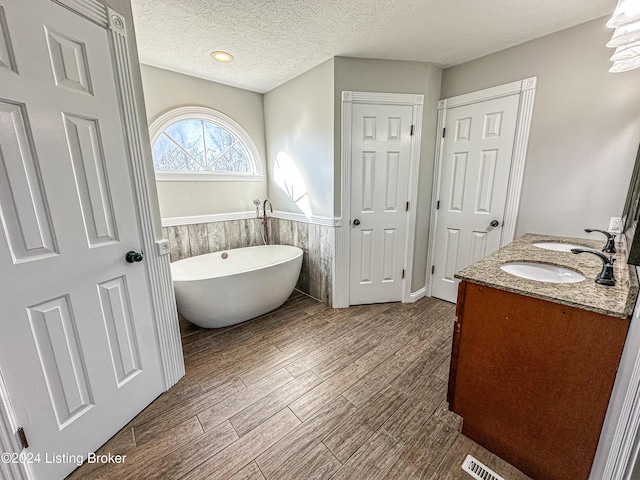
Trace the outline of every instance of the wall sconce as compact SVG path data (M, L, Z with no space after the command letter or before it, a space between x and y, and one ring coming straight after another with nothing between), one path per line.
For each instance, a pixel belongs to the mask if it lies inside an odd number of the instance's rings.
M613 73L617 73L626 71L640 67L640 0L618 0L617 6L611 19L607 22L607 26L615 29L612 39L607 43L607 47L616 49L610 60L614 62L609 71Z

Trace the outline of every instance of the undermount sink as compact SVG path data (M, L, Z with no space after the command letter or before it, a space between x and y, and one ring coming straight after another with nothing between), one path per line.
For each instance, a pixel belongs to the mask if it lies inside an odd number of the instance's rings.
M539 248L556 251L563 252L570 252L574 248L579 248L583 249L588 248L583 246L574 244L559 243L553 242L540 242L538 243L533 243L532 245Z
M585 277L575 271L562 267L540 263L522 262L503 263L500 268L504 271L512 275L527 279L551 283L575 283L583 281Z

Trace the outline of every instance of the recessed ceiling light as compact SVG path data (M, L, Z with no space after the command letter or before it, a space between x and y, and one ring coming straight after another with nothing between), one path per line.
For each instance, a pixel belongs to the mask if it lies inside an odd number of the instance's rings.
M211 57L216 60L223 63L228 63L233 61L234 57L230 54L226 52L220 51L215 51L211 53Z

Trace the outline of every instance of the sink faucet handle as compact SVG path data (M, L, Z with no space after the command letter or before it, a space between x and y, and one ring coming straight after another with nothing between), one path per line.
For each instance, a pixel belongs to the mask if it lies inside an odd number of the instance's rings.
M616 253L615 242L615 237L616 235L604 230L594 229L585 229L585 233L597 232L601 233L607 236L607 244L603 247L602 251L606 253Z
M611 256L607 256L597 251L588 249L574 248L570 251L575 254L585 253L589 253L593 254L597 256L602 260L603 264L602 270L598 275L595 280L596 283L607 286L615 286L616 281L614 276L613 265L616 259Z

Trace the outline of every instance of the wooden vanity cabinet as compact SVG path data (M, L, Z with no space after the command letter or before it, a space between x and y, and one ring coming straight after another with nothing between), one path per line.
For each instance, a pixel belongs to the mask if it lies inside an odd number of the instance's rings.
M448 392L449 408L464 419L461 432L536 480L586 480L590 472L627 332L630 319L622 319L463 281L459 286Z

